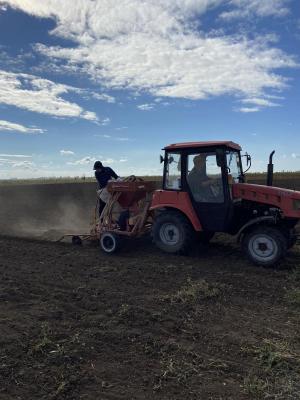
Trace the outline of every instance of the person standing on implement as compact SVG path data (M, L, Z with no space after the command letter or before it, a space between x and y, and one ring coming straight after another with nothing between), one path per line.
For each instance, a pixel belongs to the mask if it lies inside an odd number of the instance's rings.
M105 197L104 189L106 188L108 181L112 179L112 178L117 179L119 178L117 174L109 167L104 167L101 161L97 161L94 163L95 177L99 186L99 191L97 191L99 198L99 216L101 216L103 210L106 204Z

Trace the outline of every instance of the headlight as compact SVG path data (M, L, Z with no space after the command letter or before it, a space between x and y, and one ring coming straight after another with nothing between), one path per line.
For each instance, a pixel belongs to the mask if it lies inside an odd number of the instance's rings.
M293 200L293 209L299 211L300 211L300 200Z

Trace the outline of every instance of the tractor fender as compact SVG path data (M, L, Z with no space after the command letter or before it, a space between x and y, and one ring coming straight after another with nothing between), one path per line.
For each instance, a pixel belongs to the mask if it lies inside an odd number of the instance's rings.
M256 224L259 225L260 223L267 222L275 225L277 221L276 217L272 216L261 216L263 217L258 217L249 221L241 227L237 234L237 241L240 242L241 237L244 232L248 230L248 228Z
M173 205L175 204L161 204L153 206L152 206L149 211L157 211L165 209L172 210L176 211L180 213L185 217L186 217L193 227L195 231L199 231L198 232L203 230L199 220L196 214L193 209L188 210L183 207L177 207Z

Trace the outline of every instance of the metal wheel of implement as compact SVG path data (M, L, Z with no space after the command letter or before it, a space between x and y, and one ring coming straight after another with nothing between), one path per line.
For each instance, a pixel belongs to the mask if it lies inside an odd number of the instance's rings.
M114 253L118 250L119 246L119 239L115 234L108 232L101 234L100 241L100 246L103 251L108 254L110 254Z
M74 235L76 236L72 236L72 244L77 246L81 246L82 244L82 239L78 236Z
M244 235L243 246L246 253L249 259L256 264L266 266L271 266L277 263L280 259L284 257L287 247L287 241L283 233L281 233L278 229L271 227L259 227L248 233Z
M171 253L183 254L187 253L194 241L194 231L191 225L187 219L183 215L178 212L174 211L164 211L156 217L153 225L152 232L153 242L162 250Z

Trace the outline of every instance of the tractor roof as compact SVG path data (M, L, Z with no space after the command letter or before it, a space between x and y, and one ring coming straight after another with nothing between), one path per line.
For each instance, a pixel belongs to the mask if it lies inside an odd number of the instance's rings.
M241 148L238 144L231 141L202 141L200 142L188 142L171 144L165 147L164 150L178 150L188 148L211 147L218 147L225 146L232 149L237 150L242 150Z

